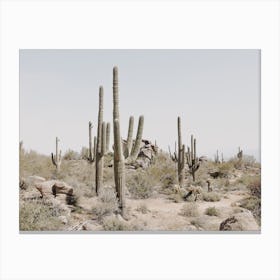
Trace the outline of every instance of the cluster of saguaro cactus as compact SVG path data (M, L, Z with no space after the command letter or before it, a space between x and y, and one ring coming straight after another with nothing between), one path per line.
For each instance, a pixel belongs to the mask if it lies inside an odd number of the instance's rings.
M182 144L181 127L181 120L179 116L177 120L178 138L178 163L177 161L178 167L178 178L179 184L182 188L184 184L185 174L185 145Z
M123 152L124 156L127 160L132 162L136 160L140 151L140 147L141 145L143 132L144 122L144 116L141 116L139 117L138 126L136 138L133 144L132 136L133 137L134 117L132 116L130 116L129 123L127 139L126 145Z
M117 195L122 213L123 214L125 207L125 199L124 195L125 181L125 166L120 133L120 124L119 107L119 103L118 80L118 68L114 66L113 73L113 115L114 147L114 176Z
M56 167L56 172L58 173L60 170L61 160L62 162L61 149L58 153L58 142L60 141L58 137L56 137L56 154L51 153L51 157L53 165Z
M196 139L193 138L193 135L191 135L191 147L192 148L188 147L186 155L187 160L187 164L189 168L189 172L191 173L193 180L194 182L195 180L195 174L197 170L198 170L200 166L200 162L198 157L196 155Z
M241 160L242 160L243 156L243 150L240 149L240 146L238 149L237 158Z

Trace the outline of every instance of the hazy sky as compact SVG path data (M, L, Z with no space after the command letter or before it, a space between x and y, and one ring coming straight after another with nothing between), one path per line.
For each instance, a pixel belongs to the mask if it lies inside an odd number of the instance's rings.
M143 138L157 141L160 148L167 150L169 144L174 150L174 144L177 139L177 116L181 116L183 143L189 145L191 133L197 138L197 154L213 157L217 149L224 153L224 157L230 157L236 154L239 145L246 154L252 154L259 160L260 148L260 50L255 50L20 50L20 137L26 149L32 149L45 154L55 151L55 136L61 139L60 146L63 152L69 149L80 151L83 146L88 146L88 120L93 121L95 136L98 110L98 89L101 84L104 88L104 120L112 122L112 70L115 65L119 68L120 116L122 137L126 139L129 116L134 115L134 137L136 133L139 115L144 115L145 119ZM113 137L111 130L111 146Z

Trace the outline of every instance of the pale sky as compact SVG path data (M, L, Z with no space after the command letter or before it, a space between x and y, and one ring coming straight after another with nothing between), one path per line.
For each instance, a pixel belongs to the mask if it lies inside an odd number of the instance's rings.
M213 158L217 148L227 158L234 156L239 146L243 149L244 154L254 155L256 159L260 160L260 50L255 50L20 50L20 140L23 140L25 149L31 149L47 155L55 151L55 136L61 138L60 147L64 153L68 148L79 152L83 146L88 146L88 120L92 121L94 125L93 131L95 136L98 110L98 91L101 84L104 89L104 121L112 122L112 72L114 65L119 67L120 122L122 137L126 139L129 116L134 115L134 137L136 133L139 115L145 115L143 138L157 141L160 148L167 151L169 144L174 150L174 144L177 139L177 117L181 115L183 144L189 145L191 133L197 140L197 152L199 156L204 155ZM111 146L114 132L111 131Z

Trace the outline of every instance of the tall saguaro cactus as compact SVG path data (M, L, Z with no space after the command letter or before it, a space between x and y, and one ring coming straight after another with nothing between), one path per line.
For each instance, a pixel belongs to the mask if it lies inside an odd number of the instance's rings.
M125 174L124 159L122 150L122 146L120 132L119 106L119 102L118 81L118 68L114 66L113 73L113 114L114 148L114 176L117 195L120 204L120 208L123 214L124 213L125 205L124 191L125 185Z
M91 122L89 122L89 151L88 158L87 158L89 162L89 163L93 163L94 161L95 154L94 150L92 146L92 130L93 126Z
M106 149L106 125L104 121L103 123L103 89L102 85L99 89L99 102L98 121L97 134L96 151L95 155L96 161L96 181L95 179L96 185L96 193L99 194L99 190L102 188L103 184L103 172L104 160L104 156Z
M188 146L187 157L187 162L189 169L190 173L192 174L193 180L194 182L195 180L195 174L197 170L198 170L200 166L200 162L197 156L196 155L196 139L193 138L193 135L191 135L191 151L189 147Z
M111 129L109 121L106 125L106 153L110 152L109 151L110 139L110 127Z
M53 165L56 167L56 172L58 173L60 171L60 167L62 159L61 154L61 149L58 153L58 142L60 141L58 137L56 137L56 154L51 153L51 157Z
M185 161L185 145L182 145L181 128L181 120L179 116L177 120L178 138L178 174L178 178L179 184L181 187L184 185L184 181L185 173L184 175Z

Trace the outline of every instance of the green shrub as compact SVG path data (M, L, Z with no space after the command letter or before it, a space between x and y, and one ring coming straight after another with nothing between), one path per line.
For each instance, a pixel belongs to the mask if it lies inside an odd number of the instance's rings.
M145 171L139 169L139 170L129 174L127 177L126 181L126 185L132 197L136 199L144 199L150 197L152 193L154 183L153 182L149 176Z
M93 212L99 219L106 215L109 215L118 211L118 201L116 195L116 194L112 189L108 188L104 188L100 190L99 194L98 199L92 209Z
M210 207L205 210L205 214L209 216L219 216L220 214L218 209L214 207Z
M218 193L214 192L203 192L202 195L202 197L204 201L213 202L220 201L220 195Z
M187 217L197 217L199 214L198 209L198 205L197 207L196 203L192 202L190 203L188 203L184 205L181 209L180 214Z

